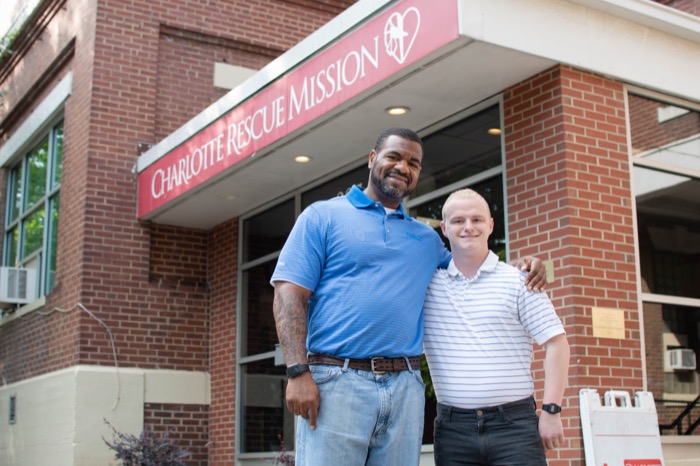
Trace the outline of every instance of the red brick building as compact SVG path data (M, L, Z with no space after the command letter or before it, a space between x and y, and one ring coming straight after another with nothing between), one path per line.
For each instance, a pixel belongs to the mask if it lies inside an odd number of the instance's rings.
M280 249L299 211L316 200L331 197L367 180L366 156L381 128L407 126L424 136L426 157L420 185L405 205L413 216L435 226L443 200L452 190L470 185L488 198L498 226L491 246L506 258L536 255L552 265L548 291L566 327L573 353L564 410L567 446L549 455L551 465L580 465L585 457L579 390L652 392L661 425L671 424L700 394L695 357L700 348L700 97L700 1L593 0L478 1L298 0L175 2L43 0L12 35L0 59L0 163L2 167L3 267L0 277L0 463L5 464L107 464L114 457L101 439L111 437L104 418L121 431L138 433L146 426L169 435L189 451L188 465L266 464L279 448L278 435L293 449L293 417L283 408L284 368L278 357L268 281ZM700 457L700 440L663 428L661 439L666 463ZM433 396L426 405L425 457L431 462ZM697 407L679 424L684 433L700 415ZM542 381L542 359L532 363L539 391ZM404 106L405 114L393 117L385 110ZM293 161L300 154L312 159L304 164ZM18 289L16 277L28 280Z

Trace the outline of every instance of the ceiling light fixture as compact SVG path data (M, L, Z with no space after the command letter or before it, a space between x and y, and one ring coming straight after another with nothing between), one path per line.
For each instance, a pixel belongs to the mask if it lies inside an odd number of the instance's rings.
M500 135L502 132L503 131L499 128L489 128L487 132L488 132L488 134L496 136L496 135Z
M393 116L398 116L406 114L410 112L411 110L409 107L405 106L393 106L385 109L385 112Z
M310 162L312 159L313 158L307 155L298 155L294 157L294 161L301 164Z

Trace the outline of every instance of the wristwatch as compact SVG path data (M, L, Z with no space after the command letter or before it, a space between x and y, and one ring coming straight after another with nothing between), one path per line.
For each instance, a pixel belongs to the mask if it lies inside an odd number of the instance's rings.
M297 363L287 367L286 372L288 378L293 378L310 371L309 364L301 364Z
M543 404L541 409L544 411L548 412L550 414L556 414L561 412L562 408L558 405L554 403L550 403L548 404Z

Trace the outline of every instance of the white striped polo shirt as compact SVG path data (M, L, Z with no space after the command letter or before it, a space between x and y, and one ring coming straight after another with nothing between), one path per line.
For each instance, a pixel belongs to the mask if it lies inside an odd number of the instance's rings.
M497 405L525 398L533 394L534 386L531 374L531 363L533 355L533 340L542 345L552 337L566 332L545 292L529 292L524 284L525 273L498 260L498 256L489 250L489 254L474 278L469 280L459 272L452 261L447 269L438 269L431 282L425 300L424 347L438 401L449 406L470 409Z

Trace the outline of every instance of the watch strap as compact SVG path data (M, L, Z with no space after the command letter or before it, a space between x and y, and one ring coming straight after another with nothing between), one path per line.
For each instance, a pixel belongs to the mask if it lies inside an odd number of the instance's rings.
M287 367L286 372L288 378L293 378L310 371L309 364L301 364L297 363Z

